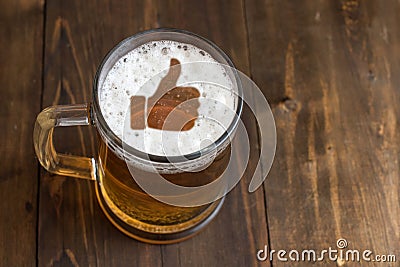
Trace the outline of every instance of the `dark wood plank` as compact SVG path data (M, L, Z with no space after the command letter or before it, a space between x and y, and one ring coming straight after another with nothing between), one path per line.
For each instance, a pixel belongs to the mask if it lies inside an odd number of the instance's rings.
M92 81L97 67L107 52L122 39L151 26L146 24L146 5L141 1L48 1L46 7L46 30L44 88L43 107L58 104L82 103L90 101ZM104 216L97 203L93 182L52 175L42 170L40 190L39 239L39 266L161 266L160 247L141 243L129 238L117 230ZM68 129L64 128L55 130L56 147L59 151L80 155L93 155L96 151L96 142L93 131L83 128Z
M251 157L248 171L233 191L228 194L223 207L216 219L203 231L198 235L181 243L162 247L164 266L255 266L259 264L256 258L257 248L263 248L268 242L268 237L262 188L251 194L247 190L251 176L257 162L258 150L257 128L254 120L246 109L243 118L250 137L251 149ZM164 1L160 0L154 10L158 15L159 19L158 24L163 27L181 28L194 32L211 40L224 50L232 59L238 69L248 74L249 69L247 35L242 1Z
M349 249L368 249L377 254L399 254L399 223L400 219L399 196L399 127L400 65L397 56L400 52L400 35L398 30L400 5L398 1L286 1L245 0L249 30L251 69L254 78L272 104L277 126L278 146L274 165L265 185L270 234L272 249L317 249L336 248L336 240L343 237L347 240ZM382 266L376 263L365 263L358 264L351 262L347 266ZM329 266L343 266L343 262L324 261ZM288 265L275 259L274 266L284 266ZM289 266L308 266L303 263Z
M0 257L2 266L34 266L36 262L36 231L38 172L38 163L34 156L34 150L32 140L33 128L35 117L40 109L42 52L42 29L43 25L42 14L43 7L41 1L1 1L0 18L2 42L0 44L0 84L2 84L0 102L0 122L2 126L0 133L1 144L0 149L1 158L0 179Z

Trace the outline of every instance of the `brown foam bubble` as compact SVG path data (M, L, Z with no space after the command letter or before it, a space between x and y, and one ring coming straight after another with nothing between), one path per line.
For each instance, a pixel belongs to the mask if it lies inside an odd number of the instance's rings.
M171 131L185 131L189 130L193 127L198 115L198 109L200 104L197 99L200 97L200 93L198 89L194 87L180 87L176 86L177 81L181 72L181 66L178 59L172 58L170 61L170 67L166 76L162 78L156 91L152 96L148 98L147 108L147 112L145 112L145 98L141 96L131 96L131 129L145 129L145 120L144 115L147 114L147 126L155 129Z

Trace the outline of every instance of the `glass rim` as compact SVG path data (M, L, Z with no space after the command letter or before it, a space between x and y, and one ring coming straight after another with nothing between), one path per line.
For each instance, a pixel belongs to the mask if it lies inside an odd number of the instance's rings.
M184 158L186 161L196 159L211 152L220 147L232 136L236 128L242 112L243 106L243 91L240 79L234 64L224 51L211 41L199 35L185 30L173 28L157 28L139 32L122 40L110 50L102 60L96 72L93 83L91 113L95 118L90 118L97 123L94 124L101 131L100 134L104 134L108 144L110 141L114 147L116 146L129 155L135 156L145 160L149 160L153 162L161 163L182 162ZM103 116L99 103L98 87L99 85L99 78L107 61L118 49L131 40L139 38L144 35L160 32L165 33L177 33L196 38L209 45L219 53L233 71L236 82L237 92L237 102L236 115L225 132L216 140L213 143L202 149L188 154L176 156L165 156L150 154L134 148L121 140L110 128Z

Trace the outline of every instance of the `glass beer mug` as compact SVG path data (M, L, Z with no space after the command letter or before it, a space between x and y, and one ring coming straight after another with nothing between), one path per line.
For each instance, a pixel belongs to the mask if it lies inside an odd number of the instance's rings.
M184 31L172 29L157 29L138 33L124 40L111 50L99 66L94 80L92 102L87 104L55 106L44 109L37 117L34 132L34 144L37 157L44 168L50 172L61 175L94 180L99 204L109 220L121 231L131 237L146 242L159 244L177 242L193 235L206 225L218 212L223 202L224 196L209 203L198 205L172 205L159 200L145 191L137 182L138 177L151 184L154 174L160 175L171 183L192 187L200 186L212 182L221 176L229 162L231 153L231 138L234 134L242 111L241 84L233 72L221 71L222 79L226 79L234 93L219 92L217 87L198 84L191 86L176 86L177 80L197 71L181 63L204 60L233 67L232 63L225 53L214 44L200 36ZM99 154L92 158L62 154L55 151L52 139L54 127L90 125L96 128L98 137ZM202 122L202 113L216 111L201 102L208 95L222 98L226 105L234 109L235 117L225 116L225 128L221 131L213 131L210 123ZM163 121L170 111L186 100L194 100L191 113L184 108L180 110L187 123L172 127L172 123L180 120ZM152 93L138 95L131 87L141 86L152 76L162 69L166 70L154 84ZM121 128L127 117L130 122L131 139L142 138L142 145L131 144L122 137ZM184 135L187 140L180 145L176 142L166 142L162 144L160 140L166 134ZM163 85L174 88L168 92L157 92ZM212 141L202 146L198 145L204 136ZM179 155L167 151L175 151L181 146L183 153ZM158 100L152 101L158 93ZM160 152L160 146L164 146L164 150ZM214 72L209 75L220 75Z

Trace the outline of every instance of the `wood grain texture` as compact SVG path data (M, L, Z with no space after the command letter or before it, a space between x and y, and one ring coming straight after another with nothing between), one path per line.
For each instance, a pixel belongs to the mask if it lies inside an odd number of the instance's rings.
M40 195L39 238L39 266L158 266L203 266L212 265L249 266L258 265L255 256L256 248L264 246L268 241L264 204L264 198L262 189L250 195L247 191L249 175L228 197L220 214L203 232L191 239L178 244L165 246L147 245L125 237L109 223L98 207L91 182L56 176L43 172ZM246 32L243 6L241 1L234 1L230 4L225 3L189 1L149 1L128 2L104 1L100 3L92 1L70 1L67 5L60 1L48 1L46 9L45 83L43 106L58 104L89 102L91 83L97 66L106 52L122 39L141 30L157 27L173 27L182 28L199 34L214 41L226 51L241 70L248 73L249 69ZM95 153L96 143L91 132L79 128L75 130L67 129L56 130L56 145L58 150L75 154L88 155ZM245 120L254 145L258 143L255 121L247 114ZM253 157L250 164L253 169L257 155L257 145L252 147ZM229 34L224 31L227 24L233 27ZM207 13L198 12L201 8Z
M37 193L38 181L37 177L38 163L34 156L32 138L35 116L40 110L42 50L42 1L1 1L0 18L0 34L2 38L0 45L0 82L1 86L0 109L0 122L2 129L0 133L0 152L1 156L0 173L0 266L36 266L36 241Z
M272 249L316 249L336 248L336 240L343 237L347 240L349 249L371 250L376 254L399 254L400 247L399 168L399 127L400 65L397 56L400 52L400 35L398 30L400 5L398 1L379 2L375 1L273 1L245 0L249 30L251 69L254 78L272 104L277 126L278 144L275 162L265 185L270 236ZM324 261L327 266L382 266L377 263L349 263ZM273 266L288 266L274 259ZM303 262L289 266L306 266ZM386 266L398 266L394 262Z
M142 29L143 25L145 7L142 1L65 1L48 1L46 7L46 32L43 107L60 104L82 103L91 101L92 81L97 67L105 55L116 43ZM100 209L95 195L94 182L67 177L55 176L43 171L41 175L40 196L38 266L161 266L161 252L160 247L137 242L122 234L109 222ZM79 155L94 155L96 151L96 141L93 129L76 127L55 130L55 143L58 151Z
M279 262L276 258L271 262L258 262L255 253L266 245L275 250L336 248L337 238L346 238L349 249L371 250L376 254L396 254L397 262L385 266L397 266L400 259L400 183L399 179L400 63L398 56L400 52L400 2L395 0L381 1L342 0L338 1L281 1L263 0L203 1L187 0L82 1L76 0L0 1L0 31L4 39L0 44L0 81L2 85L0 103L0 123L5 126L0 132L2 161L0 167L0 266L294 266L309 266L313 263ZM250 195L246 190L258 156L257 126L247 109L243 117L250 135L252 156L249 169L242 181L228 196L220 213L210 225L195 237L177 244L160 246L140 243L120 233L105 217L97 204L93 182L52 175L40 168L34 154L32 140L33 123L37 113L43 108L52 105L90 102L93 76L104 55L119 41L139 31L159 27L175 27L192 31L213 41L230 55L239 70L251 75L270 102L276 119L278 143L275 161L263 188ZM58 151L78 155L95 155L97 143L94 130L88 127L56 129L55 142ZM320 266L384 266L378 263L331 262L326 257Z

